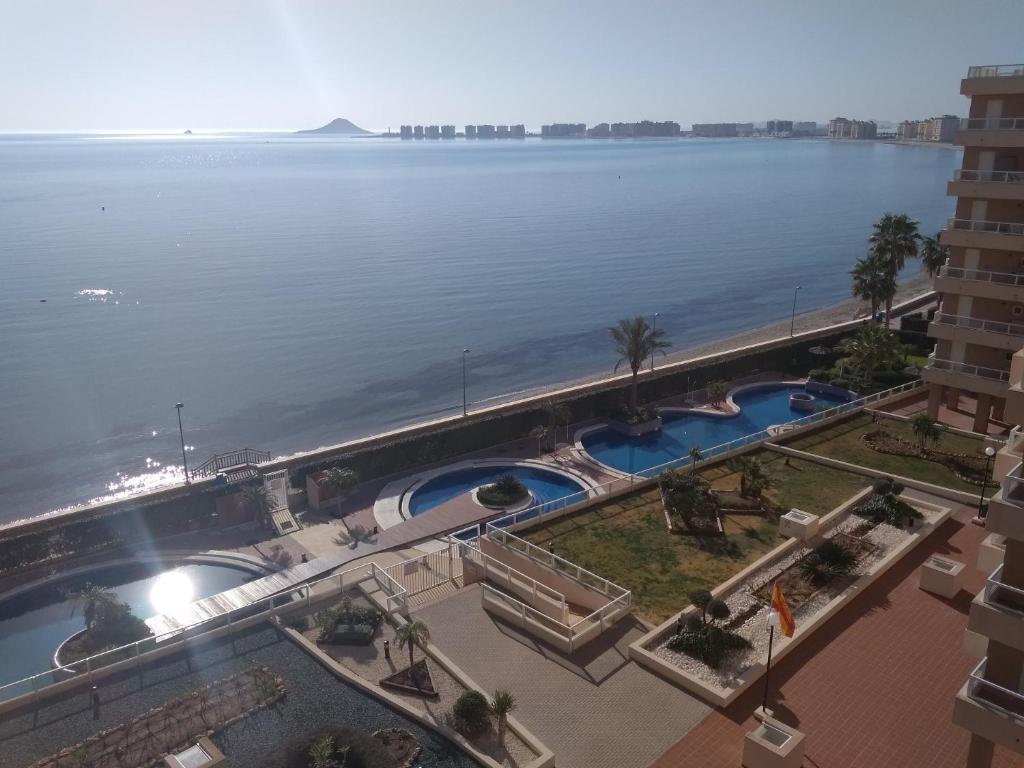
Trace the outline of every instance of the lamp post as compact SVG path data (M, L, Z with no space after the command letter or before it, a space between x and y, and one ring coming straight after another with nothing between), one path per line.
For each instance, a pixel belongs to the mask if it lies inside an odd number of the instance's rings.
M463 401L463 416L468 415L467 404L467 365L466 360L467 356L470 352L470 349L466 348L462 352L462 379Z
M190 484L190 480L188 471L186 453L183 435L183 428L182 423L181 410L184 406L184 404L180 402L175 405L177 412L179 427L179 435L180 439L183 463L183 468L186 484Z
M987 515L987 511L984 494L986 489L991 463L996 451L991 445L985 447L984 451L986 458L986 462L979 496L977 520L982 525Z
M657 320L660 316L660 312L655 312L653 316L652 334L652 338L656 335L657 325ZM655 350L653 346L652 347L651 353L650 370L653 372L655 368Z
M794 290L793 303L792 307L791 322L790 337L793 337L794 333L795 321L795 313L797 298L797 294L800 289L801 291L801 286L797 285Z

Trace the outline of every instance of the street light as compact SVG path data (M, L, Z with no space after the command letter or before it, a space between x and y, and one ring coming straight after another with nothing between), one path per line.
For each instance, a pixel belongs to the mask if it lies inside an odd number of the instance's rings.
M801 285L796 285L794 291L793 303L792 307L791 322L790 337L792 338L794 334L795 318L795 313L797 298L797 294L800 289L801 291Z
M987 509L984 503L985 500L984 495L987 484L991 462L996 452L993 447L990 445L985 447L984 451L986 458L986 462L979 496L977 520L979 524L983 524L987 515Z
M466 416L468 412L467 409L467 379L466 356L470 353L470 349L467 348L462 350L462 378L463 400L463 415Z
M179 427L179 433L183 462L183 467L186 484L190 484L190 480L188 471L186 454L183 433L181 410L184 406L184 404L180 402L175 405L177 412Z
M657 324L657 320L660 316L660 312L655 312L653 316L652 338L656 336ZM653 373L655 366L655 349L652 344L651 354L650 369Z

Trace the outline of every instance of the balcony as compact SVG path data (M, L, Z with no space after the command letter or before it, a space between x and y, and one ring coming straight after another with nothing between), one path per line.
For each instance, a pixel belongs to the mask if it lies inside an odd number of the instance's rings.
M1000 95L1020 93L1024 92L1024 64L1010 64L1008 65L989 65L969 67L967 75L961 82L961 94L967 96Z
M1005 687L985 679L984 675L988 659L983 659L971 673L966 683L955 698L953 719L954 723L986 739L1018 753L1024 750L1022 739L1024 735L1024 696L1021 691Z
M1020 462L1002 479L1000 490L991 498L986 519L986 528L992 533L1014 540L1024 540L1024 471Z
M928 359L927 365L922 372L922 378L927 382L1000 397L1005 395L1009 377L1009 371L936 358L934 352Z
M1024 303L1024 274L1019 275L1010 273L966 269L959 267L942 266L934 280L934 287L937 292L945 294L967 295L982 298L988 298L1017 303Z
M1024 590L1003 583L1003 567L1001 563L987 580L984 590L975 597L970 607L968 629L1007 646L1024 651Z
M987 199L1006 199L1017 200L1024 199L1024 172L1010 171L987 171L959 169L954 172L954 179L947 184L947 193L952 196Z
M971 118L961 119L959 127L954 136L953 144L961 146L969 146L1003 148L1015 148L1024 147L1024 117L1001 117L999 118Z
M1016 352L1021 348L1024 335L1024 323L1012 323L988 320L942 313L937 313L929 326L928 335L933 338L964 342L1012 352Z
M941 243L948 246L961 246L967 248L1018 251L1024 252L1024 223L1016 222L1001 222L982 220L951 218L947 223L947 228L941 232Z

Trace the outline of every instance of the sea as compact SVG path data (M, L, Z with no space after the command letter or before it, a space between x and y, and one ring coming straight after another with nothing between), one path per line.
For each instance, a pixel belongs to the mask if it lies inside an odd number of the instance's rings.
M283 455L462 410L464 359L470 409L509 395L611 370L616 362L606 329L620 318L658 313L657 322L678 349L789 317L796 285L799 313L849 298L849 268L864 253L871 225L887 212L907 212L927 234L937 232L954 208L944 189L961 157L957 149L852 141L755 139L430 141L305 137L278 135L7 135L0 138L0 523L181 481L178 403L191 467L219 452L247 446Z

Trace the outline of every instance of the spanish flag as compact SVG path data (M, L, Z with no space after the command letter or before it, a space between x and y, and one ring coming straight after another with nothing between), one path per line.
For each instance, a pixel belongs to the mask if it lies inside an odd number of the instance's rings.
M784 636L789 637L793 636L796 627L794 619L785 599L784 595L778 583L775 583L772 594L771 603L772 610L778 617L780 630Z

